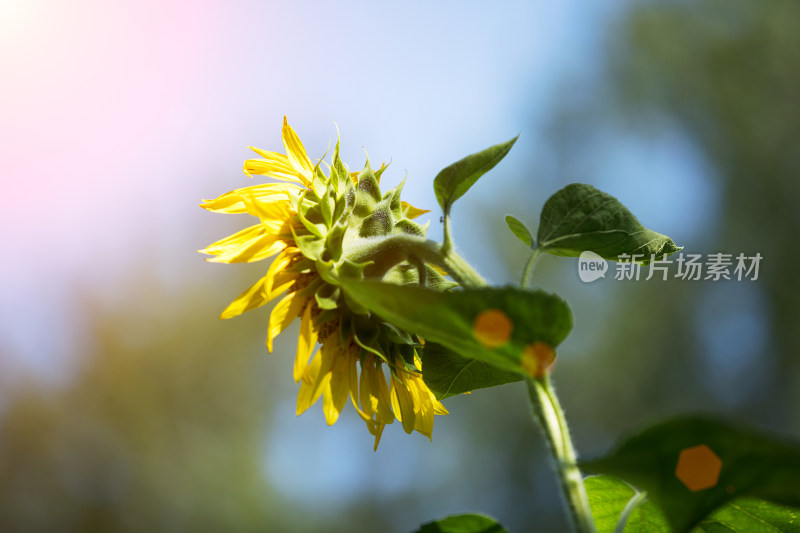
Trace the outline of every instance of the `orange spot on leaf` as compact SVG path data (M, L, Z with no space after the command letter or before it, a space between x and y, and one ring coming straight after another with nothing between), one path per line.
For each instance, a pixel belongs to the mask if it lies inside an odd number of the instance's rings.
M555 359L555 352L551 346L543 342L535 342L526 346L523 352L521 363L524 369L533 377L542 377L549 370Z
M510 340L513 327L513 325L509 317L500 309L488 309L478 314L473 323L473 334L476 340L485 347L491 349L497 348L505 344Z
M719 477L722 465L721 459L706 445L700 445L684 449L680 454L675 473L676 476L689 490L694 492L714 487L718 482Z

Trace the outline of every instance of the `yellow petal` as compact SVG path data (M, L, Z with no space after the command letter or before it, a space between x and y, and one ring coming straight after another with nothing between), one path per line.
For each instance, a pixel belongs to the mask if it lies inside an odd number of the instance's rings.
M245 228L231 235L213 243L199 252L211 255L219 255L224 253L233 248L236 248L253 240L264 234L264 228L260 223L246 228Z
M328 425L333 425L337 420L347 401L348 396L350 392L350 366L351 362L350 351L348 348L341 348L336 355L331 370L331 379L328 390L323 394L323 404L325 417Z
M279 334L295 319L303 308L303 305L308 301L308 296L300 296L298 292L292 292L279 301L273 309L270 315L268 328L267 345L270 354L273 349L273 340Z
M359 406L359 399L360 395L359 390L359 385L360 379L358 373L359 350L358 346L351 345L350 354L350 362L348 366L349 375L350 399L358 415L366 422L371 422L374 413L372 411L367 412ZM362 376L363 374L363 365L362 367Z
M270 221L279 226L283 223L291 221L294 213L291 202L286 198L274 198L265 200L252 194L243 194L241 197L247 213L260 218L263 223L268 224Z
M225 252L215 257L207 258L207 261L221 263L245 263L256 262L270 257L278 253L287 246L286 242L280 236L272 234L265 234L244 243L236 247L232 247Z
M378 446L385 426L385 424L378 422L368 422L367 426L370 433L375 436L374 447L374 451L377 451Z
M339 350L338 343L332 334L323 339L322 345L314 359L319 359L317 368L320 379L317 379L313 392L313 396L317 397L323 384L321 378L327 375L329 379L334 359ZM308 380L313 377L309 370L302 376L304 381ZM338 338L338 331L336 334ZM311 366L313 366L314 360Z
M436 399L435 395L428 389L429 394L433 405L435 415L445 415L449 414L449 412L440 401Z
M280 240L287 240L286 234L291 234L291 230L285 227L285 221L281 220L272 220L263 222L243 229L231 235L213 243L199 252L216 256L234 253L235 250L241 250L248 247L253 244L256 240L268 235Z
M299 178L294 174L286 174L275 171L273 166L261 159L247 159L243 165L243 170L245 174L251 177L254 175L261 175L289 182L305 185L304 181Z
M378 400L376 395L373 391L373 387L372 383L373 379L372 375L375 370L374 363L365 359L361 367L359 396L363 411L367 415L371 418L377 410L378 404Z
M275 276L274 280L275 282L267 294L267 301L270 301L284 292L294 285L296 280L300 277L300 274L293 272L281 271Z
M300 332L293 374L295 382L299 382L308 365L309 359L315 349L317 342L317 333L313 326L313 320L311 316L312 306L307 304L301 320Z
M285 183L268 183L234 190L224 194L213 200L204 200L199 206L213 212L218 212L236 214L246 213L247 211L243 198L245 196L250 196L261 202L282 201L286 201L290 200L292 191L301 190L296 187Z
M264 159L250 159L246 160L243 167L244 173L250 177L253 175L265 175L280 180L303 184L304 182L298 177L297 172L293 167L289 160L285 155L274 152L265 151L255 147L248 147Z
M424 210L417 208L406 202L402 200L401 204L402 210L405 214L406 218L413 219L430 212L430 210Z
M299 249L295 247L287 247L277 255L271 264L267 272L265 290L270 294L273 290L273 286L276 276L292 263L293 259L300 253Z
M437 400L434 394L425 383L423 379L418 379L417 383L420 395L426 395L430 400L433 407L433 411L435 415L446 415L450 413L439 400ZM421 372L422 370L422 363L420 358L415 356L414 362L417 369ZM421 341L424 345L424 340Z
M411 396L404 383L397 376L392 376L391 380L391 401L395 416L401 421L404 431L409 434L414 430L415 424L415 415L413 402ZM397 372L402 375L403 369Z
M370 414L376 414L377 420L385 424L391 424L394 419L394 415L391 410L391 396L382 369L382 365L372 357L373 361L367 361L366 366L362 366L362 381L360 394L366 411L368 403Z
M306 368L300 385L300 389L298 395L296 413L299 416L318 400L330 379L330 372L320 377L321 359L321 355L318 351L317 354Z
M242 293L224 310L220 316L221 319L228 319L239 315L245 312L261 306L268 302L267 295L264 289L266 281L266 276L258 280L258 281Z
M414 429L431 439L434 420L434 412L432 403L426 387L420 376L410 375L407 380L408 386L414 403L415 417L415 424Z
M288 123L285 116L282 132L282 138L287 154L288 159L298 176L306 186L310 186L314 170L314 166L309 158L303 145L296 133Z

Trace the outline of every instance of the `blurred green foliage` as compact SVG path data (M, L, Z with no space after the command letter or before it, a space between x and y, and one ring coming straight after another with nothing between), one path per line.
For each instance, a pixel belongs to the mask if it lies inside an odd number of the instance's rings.
M271 488L266 485L262 473L260 445L265 414L259 372L249 350L251 333L240 325L222 334L219 328L202 327L204 314L215 312L200 295L176 294L179 304L169 304L159 292L139 289L134 308L108 309L106 305L86 305L82 311L91 327L85 352L77 363L79 369L73 381L53 391L38 385L22 386L12 398L5 398L0 440L0 531L248 531L255 525L269 523Z

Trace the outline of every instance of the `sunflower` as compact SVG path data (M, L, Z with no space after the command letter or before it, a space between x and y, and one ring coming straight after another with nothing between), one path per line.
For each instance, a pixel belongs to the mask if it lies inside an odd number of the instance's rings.
M382 239L403 233L424 237L427 229L411 220L427 212L399 200L403 183L382 195L379 184L385 165L373 172L368 159L361 173L351 173L340 159L338 140L330 164L312 162L299 138L284 117L282 136L286 155L250 147L261 158L244 161L244 174L271 177L273 182L238 189L202 203L201 207L216 212L253 215L259 222L209 246L200 252L210 255L209 261L227 263L253 262L275 257L263 277L241 294L222 312L221 318L227 319L261 306L282 295L270 314L266 343L271 353L275 338L296 318L300 318L300 332L292 376L300 385L297 401L297 415L302 414L322 396L324 415L329 426L335 423L349 398L378 445L384 426L398 419L408 434L415 430L431 439L434 416L448 413L422 380L419 352L424 340L397 328L349 301L336 282L339 276L425 286L442 289L452 285L435 268L392 249L365 258L364 252Z

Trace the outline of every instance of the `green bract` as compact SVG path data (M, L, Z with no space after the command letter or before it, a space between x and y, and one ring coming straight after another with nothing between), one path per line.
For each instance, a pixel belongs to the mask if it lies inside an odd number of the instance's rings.
M322 279L307 290L312 290L317 306L322 311L316 320L316 327L338 318L341 340L352 337L366 352L379 356L388 363L394 364L394 356L401 356L408 366L413 366L416 350L421 344L418 335L405 333L376 317L371 310L345 297L339 286L341 279L371 279L399 285L411 284L440 290L454 285L429 265L415 257L411 257L401 248L392 246L391 241L401 235L424 240L428 226L416 223L407 216L411 207L400 199L403 183L382 194L379 182L385 167L373 171L368 160L355 181L340 158L337 141L328 178L316 164L312 187L295 197L295 207L302 224L301 228L292 230L294 240L305 258L292 266L292 270L302 273L316 271Z

